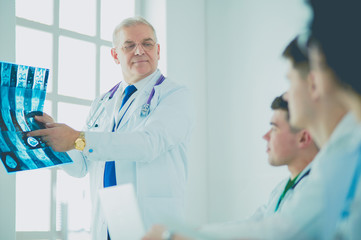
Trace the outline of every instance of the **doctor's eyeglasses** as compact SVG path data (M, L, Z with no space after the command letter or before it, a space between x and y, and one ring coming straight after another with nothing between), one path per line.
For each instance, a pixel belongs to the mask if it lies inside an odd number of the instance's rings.
M130 42L125 42L121 47L125 53L129 53L135 50L140 44L144 51L149 51L153 50L153 49L156 44L152 39L147 39L140 43Z

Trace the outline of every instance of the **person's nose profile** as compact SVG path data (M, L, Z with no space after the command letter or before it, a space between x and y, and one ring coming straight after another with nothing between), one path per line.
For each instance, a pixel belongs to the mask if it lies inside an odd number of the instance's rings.
M269 141L269 136L270 130L265 134L264 134L262 138L267 141Z

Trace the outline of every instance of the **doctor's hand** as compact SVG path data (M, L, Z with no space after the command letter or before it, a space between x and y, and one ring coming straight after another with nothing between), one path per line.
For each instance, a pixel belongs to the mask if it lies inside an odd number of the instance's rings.
M45 113L44 112L42 116L36 116L34 117L36 121L37 121L44 124L49 123L55 123L54 119L49 115Z
M46 122L50 120L48 116L42 116L35 118L41 122L44 120L45 125L46 129L42 129L29 132L26 136L31 137L37 136L42 138L40 139L49 146L55 151L59 152L63 152L71 150L75 148L74 146L75 140L80 136L80 132L73 129L65 124Z
M162 235L166 232L166 228L164 226L160 225L154 225L150 230L142 239L143 240L160 240L167 239ZM177 234L174 234L171 239L172 240L193 240Z

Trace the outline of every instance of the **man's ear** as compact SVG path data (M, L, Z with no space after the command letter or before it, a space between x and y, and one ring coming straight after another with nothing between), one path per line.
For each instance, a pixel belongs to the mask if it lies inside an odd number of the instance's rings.
M115 48L112 48L111 50L111 54L113 58L115 63L118 64L120 64L120 61L118 57L118 53L117 53Z
M315 77L313 72L311 70L310 72L307 76L308 90L310 94L311 100L315 102L316 101L320 98L320 93L321 95L320 88L321 90L320 85L319 87L316 80L315 82Z
M160 60L160 44L157 44L157 50L158 60Z
M304 148L310 145L308 144L311 144L312 140L312 138L310 134L307 130L303 129L305 130L301 130L298 134L299 134L298 141L298 143L301 148Z

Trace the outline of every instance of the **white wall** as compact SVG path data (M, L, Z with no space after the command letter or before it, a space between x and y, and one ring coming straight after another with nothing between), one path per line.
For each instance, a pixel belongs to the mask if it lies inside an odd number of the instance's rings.
M178 80L189 87L193 91L196 120L193 136L190 146L189 156L189 182L188 186L187 217L188 222L196 224L204 223L207 219L207 203L208 191L207 187L208 167L207 160L208 156L207 141L208 136L207 103L206 55L205 39L206 33L206 24L205 20L206 12L204 0L184 0L180 1L176 0L167 0L167 10L166 14L167 18L167 56L168 76Z
M167 56L166 52L167 46L166 25L166 0L136 0L136 14L145 17L152 24L156 31L158 42L160 45L160 61L158 62L158 66L161 70L164 75L167 76Z
M15 175L8 175L5 170L3 166L0 166L0 239L15 240ZM4 61L13 62L15 61L15 1L0 1L0 61ZM4 165L1 162L0 165Z
M282 50L294 36L305 28L309 12L302 0L181 0L140 0L143 15L155 25L159 34L166 27L167 64L167 75L177 81L186 84L194 93L197 121L190 150L187 220L196 224L244 218L250 215L258 206L266 201L270 192L277 182L288 175L287 168L272 168L267 164L266 144L262 137L269 127L271 112L270 105L272 100L286 90L288 85L285 76L285 63L281 56Z
M262 138L263 134L268 130L271 113L270 106L272 100L287 89L287 82L285 76L285 65L281 57L281 53L290 40L304 27L308 11L303 5L301 0L297 1L281 0L208 0L206 8L206 22L207 26L206 45L206 58L208 101L208 161L209 168L207 185L209 183L208 203L209 221L213 222L248 217L261 204L265 202L271 190L280 179L287 176L287 170L283 168L272 168L267 164L266 143Z
M189 177L186 220L195 224L203 223L207 221L207 121L207 115L205 66L205 1L184 0L180 1L176 0L143 0L142 3L141 15L147 18L153 24L156 29L161 47L160 69L170 78L180 83L188 86L193 92L194 97L196 121L194 132L189 151Z

